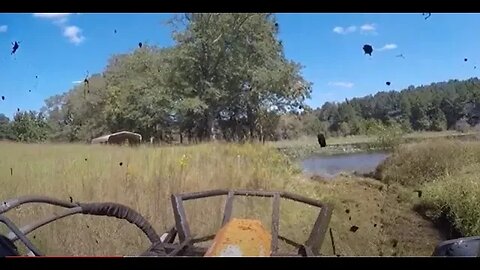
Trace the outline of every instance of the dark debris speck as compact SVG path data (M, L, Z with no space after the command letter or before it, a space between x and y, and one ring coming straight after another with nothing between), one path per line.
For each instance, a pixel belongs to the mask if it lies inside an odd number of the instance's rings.
M19 45L21 43L16 41L11 44L13 45L11 55L15 54L16 52L19 48Z
M123 164L123 162L121 162L120 161L119 166L122 166Z
M349 214L347 213L350 213L350 209L346 209L345 212L345 213Z
M425 20L427 20L431 15L431 13L422 13L422 15L423 15Z
M396 239L394 239L390 242L392 242L392 247L395 248L396 248L398 244L398 240Z
M373 47L371 45L367 44L366 43L363 47L364 54L367 54L371 56L373 52Z
M351 225L350 231L355 233L359 228L358 226L353 225L352 227Z

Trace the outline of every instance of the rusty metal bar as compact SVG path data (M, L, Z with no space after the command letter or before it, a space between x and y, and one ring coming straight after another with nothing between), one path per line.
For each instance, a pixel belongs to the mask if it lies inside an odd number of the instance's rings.
M234 192L230 191L229 190L227 197L225 207L224 214L222 222L222 226L223 226L230 221L232 213L233 208L233 204Z
M28 235L31 232L45 225L62 218L65 217L83 212L81 207L74 207L76 208L72 208L68 209L64 212L58 215L52 215L44 219L31 224L29 224L21 228L20 230L24 235ZM7 238L14 242L18 240L19 236L12 231L7 234Z
M77 207L78 205L74 203L69 202L51 198L44 196L24 196L17 198L8 200L1 202L0 209L0 214L4 213L14 208L26 203L45 203L57 206L65 207L66 208L70 208Z
M192 240L192 243L198 243L208 241L214 239L216 235L214 233L213 235L203 236L205 237L196 238Z
M235 193L233 195L246 196L268 197L272 197L276 194L279 194L281 198L289 199L295 201L305 203L314 206L318 207L322 207L326 206L322 202L302 196L287 192L271 191L246 190L224 190L218 189L220 190L215 190L198 192L190 193L179 194L175 195L182 198L182 200L189 200L210 197L223 195L227 195L230 191Z
M280 192L266 191L248 190L235 190L233 191L235 195L244 196L248 196L265 197L271 197Z
M176 255L185 249L189 246L191 245L191 240L192 239L188 238L187 239L176 246L174 250L167 254L167 256L174 256Z
M180 197L183 201L189 200L202 198L218 196L223 195L229 194L227 193L230 191L226 190L213 190L209 191L204 191L200 192L186 193L174 195Z
M271 247L272 253L276 253L278 250L278 244L279 224L280 203L280 196L278 193L274 195L273 200L272 222L272 230Z
M304 257L311 257L316 256L312 250L310 246L303 245L302 244L298 250L298 254Z
M209 249L204 247L187 246L184 250L184 252L179 255L184 256L203 256L206 252ZM168 243L164 244L164 247L168 254L170 254L180 245L178 244L166 244Z
M308 240L305 242L305 246L310 247L314 255L319 256L319 251L323 243L328 227L332 213L332 209L328 206L326 206L321 209L319 216L317 218Z
M294 241L283 236L279 235L278 238L283 241L290 245L296 247L294 248L299 248L303 245L301 244L300 244Z
M283 198L288 199L295 201L305 203L314 206L322 208L326 206L325 204L317 200L312 199L298 195L291 193L286 192L282 192L281 194Z
M0 222L5 224L9 229L19 236L20 239L31 252L36 256L42 256L41 252L37 249L23 233L16 227L14 223L10 221L6 216L0 215Z
M173 227L169 230L167 235L163 242L166 243L173 243L177 234L177 231L175 226Z
M173 195L172 194L171 198L175 221L178 234L180 242L184 242L188 237L189 239L191 235L189 226L186 217L186 215L181 196Z
M276 253L278 254L273 254L270 256L275 257L302 257L302 256L298 254L286 253Z

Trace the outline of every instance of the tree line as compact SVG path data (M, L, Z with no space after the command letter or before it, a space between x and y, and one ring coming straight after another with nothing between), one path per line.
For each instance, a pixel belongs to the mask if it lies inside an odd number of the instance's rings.
M317 109L311 109L299 114L293 114L284 117L281 128L285 138L297 137L301 135L315 135L321 132L331 136L368 135L373 131L383 127L399 129L403 132L456 130L464 132L476 128L480 121L480 82L478 78L472 78L465 80L452 80L415 87L411 86L401 91L378 92L378 93L360 98L355 98L341 102L327 102Z
M312 84L302 77L300 64L285 58L282 42L278 37L279 25L274 15L270 14L185 14L176 16L170 20L174 45L165 48L146 44L129 53L112 56L103 71L88 78L82 83L62 94L53 96L45 100L45 106L39 111L17 112L12 120L0 114L0 139L28 142L46 141L61 142L87 142L98 136L123 130L140 133L144 139L154 138L157 142L177 142L185 143L218 140L234 141L291 139L303 135L314 135L321 133L331 136L366 134L375 126L400 127L405 131L428 130L442 130L462 127L466 129L477 124L479 104L479 82L477 78L464 81L455 80L418 87L410 87L402 91L381 92L362 98L356 98L337 103L328 102L318 109L309 108L304 102L310 98Z

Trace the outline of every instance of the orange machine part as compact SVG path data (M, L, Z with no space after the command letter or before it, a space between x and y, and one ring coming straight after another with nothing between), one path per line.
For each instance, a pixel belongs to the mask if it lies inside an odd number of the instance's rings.
M209 248L205 255L206 257L223 256L270 256L271 252L271 235L263 226L261 222L257 220L243 219L238 219L234 218L223 227L219 231L214 238L212 246Z

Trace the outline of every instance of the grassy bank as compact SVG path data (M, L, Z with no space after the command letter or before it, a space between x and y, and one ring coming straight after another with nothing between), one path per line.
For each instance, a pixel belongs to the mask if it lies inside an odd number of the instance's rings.
M438 139L420 143L416 143L402 146L377 169L377 175L384 183L398 183L404 186L422 190L422 198L418 205L426 215L435 220L440 221L446 218L454 229L464 236L480 235L480 204L478 200L480 196L480 183L478 179L480 172L480 143L475 141L466 141Z
M375 136L357 135L358 136L332 137L327 139L327 148L320 148L316 137L301 137L295 140L287 140L267 143L268 145L278 149L283 153L293 159L299 159L314 154L330 155L335 154L360 152L371 151L375 150L378 143ZM455 131L444 131L442 132L417 132L406 134L402 137L401 142L406 143L416 142L433 139L444 138L463 138L467 139L476 138L477 133L473 132L469 133L462 133Z
M187 147L139 148L79 145L31 145L2 143L0 154L0 199L29 194L47 195L67 200L71 196L74 201L111 201L126 204L137 210L149 220L158 232L163 232L174 224L169 197L170 193L195 191L219 188L238 188L284 190L329 202L334 206L331 224L337 254L353 256L404 255L429 255L434 246L440 239L423 219L410 210L410 199L399 191L385 189L385 184L373 180L340 176L333 182L307 180L292 163L275 149L260 145L207 144ZM30 239L44 252L51 255L135 255L149 246L147 240L132 224L112 218L73 216L49 225L30 235ZM193 233L197 235L214 233L220 224L224 203L223 198L187 202L186 209ZM287 202L281 204L280 233L300 242L304 242L317 214L315 209L299 207L299 203ZM239 197L234 208L234 217L258 217L268 228L270 224L271 201L264 199L245 200ZM22 224L53 211L49 206L24 206L8 216ZM328 235L321 250L323 255L334 255ZM397 226L399 220L417 224L413 228ZM353 225L359 228L355 233L350 230ZM401 232L415 232L413 237ZM396 198L406 198L400 202ZM12 167L13 175L9 174Z

